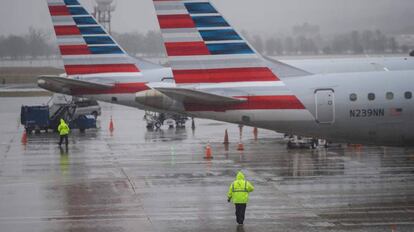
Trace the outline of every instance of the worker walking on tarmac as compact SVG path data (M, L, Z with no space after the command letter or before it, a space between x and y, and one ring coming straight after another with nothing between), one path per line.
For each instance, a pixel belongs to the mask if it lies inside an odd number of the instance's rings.
M59 144L60 147L64 138L65 140L65 144L67 148L68 144L68 135L70 131L70 129L69 127L64 120L65 119L60 119L60 123L58 127L58 131L60 135L60 139Z
M253 191L254 191L254 187L249 181L245 180L244 174L240 171L239 170L236 180L229 186L228 195L227 193L228 198L228 202L233 201L231 202L235 204L236 216L237 223L242 226L244 221L246 208L249 198L249 193Z

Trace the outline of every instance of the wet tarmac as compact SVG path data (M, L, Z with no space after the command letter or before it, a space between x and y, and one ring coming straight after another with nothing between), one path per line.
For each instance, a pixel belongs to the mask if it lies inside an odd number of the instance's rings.
M288 150L280 135L270 131L259 130L259 138L255 142L251 128L245 128L244 138L245 152L237 151L238 126L206 120L197 120L195 132L188 126L186 130L166 129L150 132L146 130L142 111L117 105L102 104L103 114L99 121L101 129L89 130L84 135L75 130L71 135L68 150L58 148L56 134L29 135L27 146L21 144L22 128L19 124L20 105L46 103L47 98L0 98L0 142L0 231L172 231L244 231L248 232L283 231L362 231L414 231L414 149L373 147L351 148L334 148L314 150ZM226 201L227 188L238 170L244 170L246 177L256 186L247 209L245 225L241 228L236 225L233 206ZM204 147L208 141L211 143L214 159L209 161L204 159ZM222 143L226 127L229 131L231 142L227 151ZM108 129L110 115L114 120L115 131L111 134Z

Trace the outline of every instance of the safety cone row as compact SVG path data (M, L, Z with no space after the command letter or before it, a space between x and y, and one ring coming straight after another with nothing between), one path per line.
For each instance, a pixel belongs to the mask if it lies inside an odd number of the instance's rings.
M21 143L24 145L28 144L27 143L27 134L26 129L23 133L21 140Z
M210 143L208 143L205 148L205 154L204 159L211 159L213 158L212 153L212 149ZM225 132L223 145L224 143L225 147L225 150L228 151L229 143L229 138L228 131L226 128ZM239 151L243 151L245 150L244 145L242 142L241 137L242 133L242 129L240 127L240 140L237 146L237 150ZM258 131L257 128L254 128L254 132L255 138L256 140L257 138Z
M114 125L113 120L111 115L109 126L109 131L112 132L114 131Z
M210 147L210 143L208 143L205 148L205 155L204 159L211 160L209 159L213 159L211 145Z

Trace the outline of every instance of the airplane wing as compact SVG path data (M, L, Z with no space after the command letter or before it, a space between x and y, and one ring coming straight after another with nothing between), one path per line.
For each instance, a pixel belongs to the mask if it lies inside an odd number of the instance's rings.
M158 91L166 95L171 98L179 101L185 104L194 104L211 105L215 105L219 106L236 104L241 103L247 100L242 98L237 98L220 95L205 92L191 89L179 88L171 88L161 87L159 88L154 88Z
M41 76L39 77L38 78L38 86L45 89L50 91L55 92L66 94L71 94L74 90L81 89L100 90L104 90L109 89L113 87L113 85L91 82L73 79L64 77L54 76Z

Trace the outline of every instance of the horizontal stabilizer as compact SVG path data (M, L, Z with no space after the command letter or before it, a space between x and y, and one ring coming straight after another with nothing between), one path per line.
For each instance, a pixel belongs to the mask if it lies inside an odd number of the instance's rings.
M38 77L38 86L42 88L50 91L55 92L66 94L70 94L75 90L83 89L98 90L102 90L109 89L113 87L112 85L91 82L73 79L64 77L54 76L40 76L42 77Z
M168 88L163 87L159 88L154 88L158 91L168 96L169 97L181 102L185 104L190 104L211 105L215 105L219 106L236 104L241 103L246 101L246 99L224 96L200 91L191 89L179 88Z

